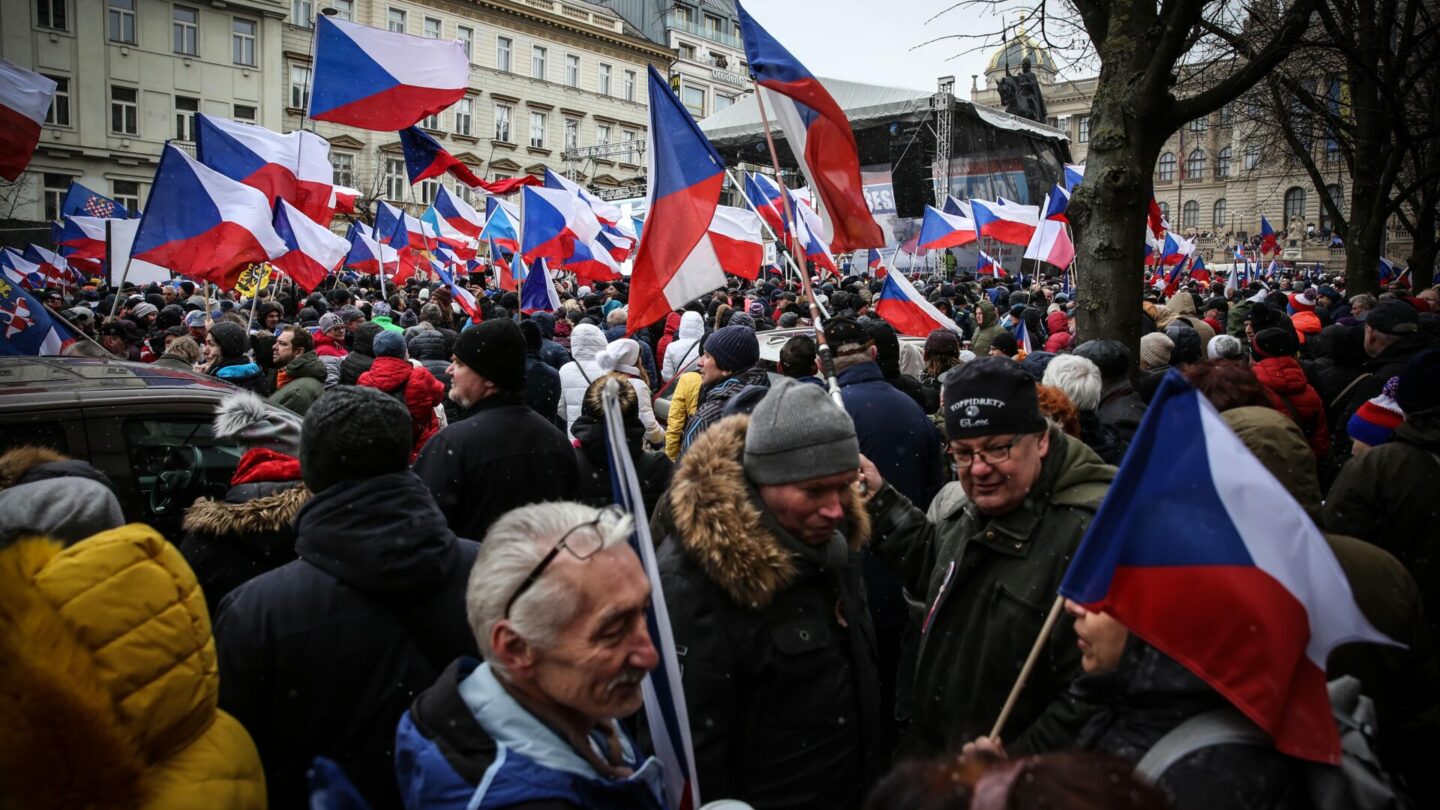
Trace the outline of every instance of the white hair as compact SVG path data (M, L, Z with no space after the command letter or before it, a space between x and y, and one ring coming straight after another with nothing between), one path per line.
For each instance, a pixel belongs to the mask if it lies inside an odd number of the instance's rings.
M1243 345L1238 338L1227 334L1221 334L1213 337L1208 346L1207 352L1209 360L1222 359L1242 359L1244 355Z
M1052 359L1045 369L1042 381L1044 385L1056 387L1062 389L1079 411L1092 411L1099 407L1102 388L1102 375L1097 365L1089 359L1074 355L1059 355Z
M606 316L606 322L607 326L626 325L628 316L628 307L621 306L614 309Z
M491 631L496 623L504 618L506 604L538 564L567 532L600 516L600 509L574 502L547 502L520 507L507 512L488 529L469 576L466 597L467 617L484 660L497 670L504 671L491 645ZM509 620L517 635L542 649L554 644L563 626L574 618L580 607L578 594L549 569L514 603ZM626 541L634 525L629 514L619 521L599 524L603 549Z

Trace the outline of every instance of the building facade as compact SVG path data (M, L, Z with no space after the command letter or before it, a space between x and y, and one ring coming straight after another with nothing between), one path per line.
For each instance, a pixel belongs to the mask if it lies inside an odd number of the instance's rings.
M1196 239L1208 263L1228 263L1233 245L1257 236L1263 215L1281 235L1282 259L1341 268L1344 264L1344 246L1331 244L1332 222L1303 167L1253 123L1264 113L1240 99L1201 119L1189 122L1167 140L1153 173L1155 198L1174 229ZM1058 76L1053 60L1043 47L1022 33L993 55L983 76L972 76L970 98L975 103L1002 108L995 82L1005 75L1007 64L1013 74L1023 59L1030 59L1043 90L1050 124L1067 133L1074 162L1085 163L1090 135L1090 110L1098 79L1067 80ZM1334 143L1319 137L1311 142L1316 162L1337 200L1348 200L1349 173ZM1386 241L1385 254L1398 260L1409 254L1409 235L1393 221Z
M133 208L143 207L165 142L170 139L193 154L194 116L197 112L238 119L277 129L283 124L279 108L273 101L281 91L282 19L290 12L285 0L229 0L223 3L152 0L8 0L0 5L0 57L54 79L58 88L31 165L13 186L0 187L0 219L54 221L67 187L76 180Z

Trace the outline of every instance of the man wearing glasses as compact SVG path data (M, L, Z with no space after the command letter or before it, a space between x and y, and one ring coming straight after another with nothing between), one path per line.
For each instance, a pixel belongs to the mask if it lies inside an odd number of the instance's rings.
M420 694L400 722L396 737L396 772L407 807L444 808L519 806L622 807L655 810L664 808L660 762L645 756L616 720L633 715L642 704L641 681L660 661L645 623L651 588L639 560L627 542L632 529L631 518L613 507L602 510L572 502L551 502L509 511L489 528L470 576L465 605L484 663L465 657L449 666L433 687Z
M920 618L920 650L914 677L914 718L904 747L917 754L959 750L963 744L989 732L1040 630L1071 557L1105 495L1115 471L1078 440L1049 425L1039 413L1035 380L1007 358L980 358L952 372L944 386L944 413L948 450L960 480L944 488L924 513L884 481L874 465L862 459L862 473L873 518L872 550L902 577L909 593L925 595L926 610ZM1004 730L1005 747L1013 756L1066 748L1089 714L1067 691L1072 680L1081 673L1080 652L1071 623L1058 622Z

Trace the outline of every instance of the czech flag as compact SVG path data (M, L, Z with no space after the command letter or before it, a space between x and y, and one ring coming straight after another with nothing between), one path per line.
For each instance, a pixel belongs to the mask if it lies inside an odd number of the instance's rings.
M65 258L59 254L34 244L29 244L24 251L24 258L36 265L38 274L46 286L70 287L82 284L84 280L69 264Z
M521 311L527 314L537 312L553 312L558 310L561 304L553 282L553 278L545 260L542 259L531 265L520 290L520 301Z
M1061 269L1068 267L1075 258L1075 249L1064 221L1046 218L1039 221L1032 238L1026 248L1023 258L1043 261ZM1045 208L1049 207L1050 199L1047 195Z
M1350 585L1322 533L1293 498L1231 430L1212 404L1172 369L1162 381L1104 501L1073 558L1059 592L1091 610L1107 612L1143 640L1185 666L1272 736L1277 751L1307 760L1339 765L1341 748L1326 689L1326 659L1333 648L1351 642L1394 643L1370 626L1356 605Z
M196 114L196 156L200 163L231 179L265 192L272 205L276 199L288 200L310 218L328 226L333 214L332 198L333 170L328 158L329 142L313 133L301 129L283 136L259 126Z
M903 273L896 272L887 274L882 288L872 307L875 312L901 334L924 338L937 328L945 328L959 335L963 333L960 327L921 296Z
M1066 163L1063 168L1064 189L1068 193L1073 193L1074 189L1080 184L1083 179L1085 171L1085 164L1072 164Z
M439 217L453 229L470 238L479 237L484 227L484 218L468 203L442 185L437 194L433 207Z
M574 253L577 244L587 244L600 234L600 224L593 212L578 196L567 190L531 187L523 189L521 251L526 261L532 264L538 259L545 258L562 263Z
M441 217L433 203L420 217L420 221L427 230L435 233L435 240L432 244L433 249L445 248L459 260L467 260L474 257L476 253L472 238L453 228L445 218Z
M409 182L413 184L448 172L467 185L473 187L481 186L483 182L473 171L443 148L435 139L418 127L410 126L399 132Z
M35 355L54 356L58 355L80 338L65 323L56 318L36 299L18 285L0 279L0 355Z
M1160 256L1161 263L1167 265L1174 265L1182 263L1194 253L1195 243L1191 240L1176 236L1172 233L1167 233L1163 241Z
M714 221L724 177L723 161L670 88L668 83L651 65L648 70L649 128L651 142L645 154L648 166L647 223L635 255L631 278L629 334L661 319L690 300L725 285L724 273L717 267L706 266L698 259L692 264L690 258ZM690 778L690 772L666 778Z
M309 116L313 119L378 131L401 131L431 114L440 112L464 96L469 84L470 63L460 40L444 41L391 32L322 16L315 23L315 64Z
M68 215L101 218L128 218L139 214L128 211L126 207L112 199L99 194L77 182L72 181L61 203L61 214Z
M623 214L620 208L612 203L598 198L576 182L557 174L547 167L544 171L544 178L543 185L548 188L568 190L573 193L585 203L600 222L604 224L617 225L623 218Z
M383 267L398 267L398 255L394 249L381 243L360 223L353 223L348 239L350 249L344 261L344 265L363 273L379 275Z
M1042 208L1042 219L1068 222L1067 211L1071 195L1069 191L1057 184L1053 187Z
M834 258L821 235L823 225L820 215L807 203L799 199L797 195L792 195L792 207L796 215L796 233L799 244L807 260L839 277L840 273Z
M622 278L619 263L598 238L587 242L576 242L569 256L559 265L566 271L574 273L579 280L589 283L618 280Z
M0 177L13 183L29 164L39 140L57 85L55 81L0 58Z
M466 288L456 283L454 276L446 268L440 267L436 271L441 281L446 284L452 294L452 298L462 309L473 323L478 323L482 321L483 317L473 294Z
M973 211L969 200L961 200L948 194L944 203L941 209L943 213L957 215L966 219L973 219Z
M1383 256L1379 258L1378 269L1378 278L1380 285L1388 284L1395 280L1399 275L1399 271L1397 265Z
M857 145L849 120L820 81L753 19L738 1L736 5L750 74L763 90L791 149L824 208L822 239L833 250L842 252L884 245L883 233L871 214L863 193Z
M1028 245L1034 234L1039 222L1039 208L1035 206L1004 205L980 200L971 200L977 236L990 238L1003 243L1024 247Z
M758 279L761 266L764 262L764 246L761 234L761 218L749 209L721 205L716 207L714 217L702 243L697 243L697 251L707 240L719 265L723 272L753 281Z
M1276 251L1278 247L1278 243L1277 236L1267 218L1262 215L1261 220L1261 228L1260 232L1261 240L1260 251L1262 254Z
M869 248L868 252L867 267L875 278L881 279L886 277L888 270L885 265L881 254L879 250L875 248Z
M987 275L1003 277L1007 274L1001 262L982 250L978 252L976 270L976 275Z
M1190 277L1196 281L1207 284L1211 281L1210 273L1206 267L1202 256L1196 255L1193 260L1190 269Z
M173 145L165 147L132 248L132 257L164 267L177 274L217 283L223 289L232 289L241 270L248 264L273 260L288 251L284 241L274 230L270 205L266 194L201 164Z
M273 265L287 274L300 287L307 292L318 288L327 275L342 264L350 250L349 242L312 220L282 198L276 204L273 222L276 233L283 239L288 249L284 255L272 261Z
M958 213L947 213L927 205L924 212L919 237L919 247L926 250L956 247L972 243L977 240L977 222Z
M520 247L518 226L519 216L518 208L513 204L492 196L486 199L486 221L480 238L491 242L511 253L519 251Z
M746 173L744 181L744 193L751 204L776 236L787 233L780 188L773 178L757 173Z
M1033 352L1032 343L1026 322L1022 319L1017 319L1014 326L1013 335L1016 340L1018 351L1017 359L1021 359Z
M76 216L62 215L62 224L57 234L56 242L65 256L71 260L84 259L105 260L106 254L105 219L85 216Z

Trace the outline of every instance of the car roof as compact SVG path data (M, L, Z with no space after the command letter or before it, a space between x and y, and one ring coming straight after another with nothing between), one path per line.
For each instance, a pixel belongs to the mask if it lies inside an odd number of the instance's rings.
M150 364L98 358L11 356L0 358L0 407L10 408L30 404L77 403L134 399L162 395L169 399L217 399L235 387L216 379L188 372L156 367Z

